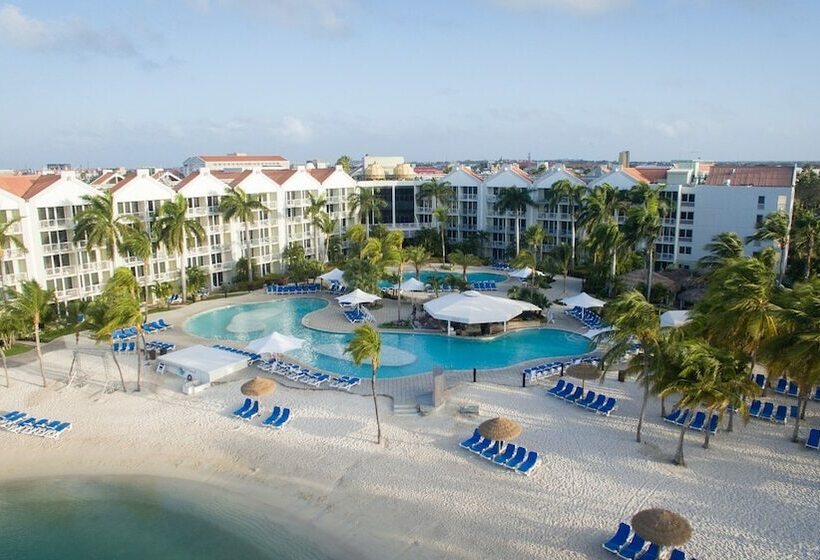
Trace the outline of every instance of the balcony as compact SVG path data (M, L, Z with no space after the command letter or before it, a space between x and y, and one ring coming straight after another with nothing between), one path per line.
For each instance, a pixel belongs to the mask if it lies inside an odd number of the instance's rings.
M12 274L5 274L4 279L5 277L5 283L7 286L20 283L28 279L27 274L23 273L16 273Z
M11 260L22 258L26 255L24 252L17 248L14 247L5 249L4 254L4 258Z
M201 245L194 247L189 247L187 252L189 256L197 256L204 255L209 253L209 245Z
M108 262L98 261L91 262L80 264L79 270L84 273L89 272L97 272L107 270L110 268L110 264ZM135 264L141 264L141 260L137 259Z
M207 234L219 234L223 232L223 227L220 225L210 225L206 226L205 230Z
M49 278L68 276L76 274L76 266L67 266L65 267L45 269L46 277Z
M681 219L680 222L681 225L692 225L694 224L694 220L690 219Z
M61 243L46 244L42 246L44 254L51 254L64 252L71 251L72 247L71 243L64 242Z
M77 288L69 288L71 289L59 290L55 290L55 295L56 299L62 301L66 301L80 297L80 290Z
M204 207L201 206L197 207L189 207L187 211L187 216L205 216L209 214L210 207Z
M18 221L13 224L7 228L6 233L10 235L21 234L22 230L21 223Z
M90 286L86 286L82 288L81 292L84 297L93 297L102 293L102 287L99 285L92 285Z
M477 201L478 199L478 195L476 194L460 194L458 198L459 200L466 201Z
M73 221L69 219L65 218L55 219L40 220L39 225L41 230L46 229L69 229L73 228Z
M270 243L270 238L259 238L255 239L252 239L250 243L251 247L257 247L268 246Z
M670 262L674 261L674 254L672 253L657 253L656 256L656 260L659 261L666 261Z

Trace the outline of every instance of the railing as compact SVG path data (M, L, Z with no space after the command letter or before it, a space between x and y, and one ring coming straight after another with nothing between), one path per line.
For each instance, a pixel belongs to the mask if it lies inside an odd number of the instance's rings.
M198 207L189 207L187 211L187 215L192 216L205 216L209 214L210 207L204 207L200 206Z
M12 235L17 234L21 234L22 230L21 223L18 221L8 227L8 228L5 233L10 234Z
M94 296L100 294L102 291L102 287L98 285L94 285L90 286L86 286L82 288L82 294L85 296Z
M110 266L108 262L98 261L84 263L80 265L80 272L93 272L105 270L109 268ZM126 263L131 264L141 264L141 260L130 257L137 262L129 263L126 259Z
M215 234L222 233L224 228L220 225L210 225L205 228L207 234Z
M477 201L478 199L478 195L476 194L460 194L458 198L460 199L458 200L469 201Z
M26 254L22 250L13 247L11 248L5 249L4 254L5 259L16 259L21 258Z
M674 259L674 254L672 253L657 253L656 256L656 260L661 261L673 261Z
M692 225L694 224L694 220L686 219L681 219L680 222L680 224L685 225Z
M80 293L79 289L75 288L60 290L55 290L55 295L56 299L64 301L79 297Z
M67 242L57 243L43 245L43 252L47 254L69 251L73 250L71 244Z
M40 229L54 229L52 228L68 229L73 227L73 223L72 220L65 218L61 219L54 219L40 220Z
M60 276L74 275L76 272L76 267L72 266L68 266L64 267L45 269L47 279Z

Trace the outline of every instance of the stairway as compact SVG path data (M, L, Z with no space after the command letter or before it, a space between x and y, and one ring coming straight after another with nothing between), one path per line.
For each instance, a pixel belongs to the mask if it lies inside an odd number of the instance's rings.
M419 415L419 408L417 404L408 404L394 404L393 409L393 416L402 416Z

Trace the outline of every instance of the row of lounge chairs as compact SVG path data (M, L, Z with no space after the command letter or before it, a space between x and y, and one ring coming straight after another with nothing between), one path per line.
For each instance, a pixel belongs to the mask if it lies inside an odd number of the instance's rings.
M270 415L260 423L264 426L279 429L289 422L291 418L291 408L275 406L272 410ZM248 421L259 415L261 411L258 400L249 398L246 398L242 406L233 412L234 416L243 420Z
M266 284L265 289L266 293L270 295L297 295L317 293L319 292L321 288L320 284L312 283L314 284L290 284L286 285Z
M112 345L112 351L116 353L128 353L136 351L136 342L132 341L133 342L114 342Z
M554 361L536 365L525 368L521 371L527 376L529 381L534 381L540 378L560 374L563 369L572 365L581 363L596 364L600 362L599 358L591 355L586 355L566 361Z
M594 312L588 311L583 308L577 306L565 311L566 314L578 320L591 329L600 329L607 326L605 322L596 314Z
M213 347L214 348L246 357L249 361L249 365L254 363L261 359L261 355L256 353L219 344L214 344Z
M27 413L20 411L11 411L0 417L0 428L16 433L57 439L63 433L71 429L71 423L58 420L49 420L45 418L38 419L36 416L28 416Z
M479 281L477 282L473 282L471 286L473 290L480 291L497 291L497 286L496 282L492 281Z
M773 389L775 392L792 397L799 397L800 394L798 385L784 377L780 377ZM752 375L751 378L761 389L765 388L767 379L763 373ZM820 401L820 385L815 386L809 397L811 400Z
M633 531L630 525L624 522L621 522L612 538L602 545L604 549L626 560L659 560L661 552L661 547L654 543L649 542ZM686 553L678 548L674 548L668 556L668 560L686 560ZM695 560L693 556L690 560Z
M136 339L138 335L138 329L135 327L128 327L114 330L111 336L116 341L124 341ZM166 323L164 319L160 319L157 321L142 324L142 329L145 333L149 334L166 330L172 328L171 324Z
M713 435L717 432L719 421L719 414L712 414L706 427L706 413L702 411L698 411L691 417L691 409L674 409L671 413L664 417L664 421L681 426L689 422L688 427L690 430L699 431L706 429Z
M360 307L350 309L344 310L343 309L343 313L350 323L357 324L368 322L375 322L373 316L364 308Z
M270 373L278 373L292 380L316 387L320 387L327 382L329 387L349 391L354 387L360 384L362 378L344 375L335 377L325 373L312 371L308 368L304 368L298 364L274 360L267 361L261 361L256 364L258 368Z
M143 323L142 328L145 333L150 334L163 331L172 328L171 324L166 323L164 319L158 319L160 320L149 323Z
M168 297L167 302L169 304L177 304L182 303L182 298L180 294L172 294L172 295Z
M511 270L511 268L509 264L505 262L501 261L496 261L491 264L492 269L503 271L507 271Z
M158 351L172 351L176 349L176 344L159 341L150 341L145 344L146 350L154 349Z
M339 281L332 281L329 288L329 292L333 295L343 295L346 290L345 286Z
M457 292L459 291L458 287L455 287L448 284L443 284L439 286L439 292L447 293L452 292ZM434 293L435 291L431 284L427 284L425 287L425 293Z
M806 447L817 450L820 450L820 429L811 428L805 444Z
M617 408L617 400L613 397L608 397L591 390L584 395L582 386L575 386L572 382L567 382L563 379L559 379L556 385L551 389L547 391L548 395L556 397L585 409L596 412L605 416L609 416L611 412Z
M769 401L762 401L755 399L750 406L748 411L750 416L758 419L765 420L777 423L786 424L789 413L788 406L779 404L775 410L775 404Z
M458 445L496 464L525 475L529 475L540 462L539 454L535 451L528 450L524 447L509 443L501 450L502 442L492 440L481 436L477 428L471 437Z

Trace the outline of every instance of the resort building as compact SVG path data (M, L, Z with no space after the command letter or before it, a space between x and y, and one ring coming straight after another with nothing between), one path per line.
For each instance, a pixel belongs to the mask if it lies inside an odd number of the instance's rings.
M186 176L201 168L205 168L214 171L238 171L256 169L264 169L275 170L288 169L290 165L289 161L279 155L250 155L243 153L233 153L224 155L198 155L190 157L183 162L182 173Z

